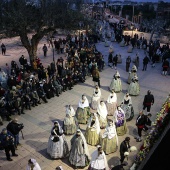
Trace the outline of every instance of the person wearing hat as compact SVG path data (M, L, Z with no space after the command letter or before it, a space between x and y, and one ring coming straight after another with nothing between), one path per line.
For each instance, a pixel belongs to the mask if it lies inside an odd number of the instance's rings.
M8 161L13 161L11 158L10 151L12 152L12 156L19 156L15 153L14 138L12 134L10 134L12 133L6 130L8 129L4 128L0 134L0 142L1 146L5 149L6 157Z
M14 137L14 143L16 149L17 147L20 143L19 142L19 133L24 127L24 125L19 123L17 118L15 118L7 125L7 129L10 133L11 131L11 133Z
M122 165L123 163L123 162L125 158L125 152L129 152L127 151L129 150L131 146L130 145L130 137L127 137L123 140L125 141L122 141L121 145L120 143L120 161Z
M150 90L148 90L147 95L144 96L143 106L143 110L145 110L147 107L147 113L150 113L151 105L155 104L154 103L154 98L153 93L152 95Z

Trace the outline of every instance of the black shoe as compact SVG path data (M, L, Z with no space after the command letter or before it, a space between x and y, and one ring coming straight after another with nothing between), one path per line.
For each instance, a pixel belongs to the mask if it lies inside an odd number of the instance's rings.
M13 154L15 155L11 155L17 157L19 155L17 154Z
M9 158L10 159L6 159L9 161L13 161L13 159Z
M25 114L23 111L22 114Z

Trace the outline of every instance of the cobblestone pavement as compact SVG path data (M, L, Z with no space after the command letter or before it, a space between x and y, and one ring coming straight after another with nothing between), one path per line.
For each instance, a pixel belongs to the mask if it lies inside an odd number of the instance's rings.
M15 160L11 162L6 161L5 155L3 151L0 151L0 170L24 170L26 166L28 159L35 158L40 165L43 170L54 170L56 166L62 165L64 170L69 170L74 169L69 166L68 159L51 160L46 151L48 139L50 134L50 130L53 125L53 121L57 120L62 121L65 115L65 106L69 104L73 105L74 109L76 109L80 98L83 93L86 93L87 97L90 101L92 95L93 85L92 78L88 77L85 83L76 85L71 91L64 92L60 97L51 98L47 104L42 104L34 108L30 111L25 111L27 114L19 116L17 115L12 117L17 117L25 126L23 130L24 137L25 139L23 140L20 134L20 141L21 145L16 152L20 156L13 158ZM169 76L161 76L161 63L156 63L156 68L151 68L151 64L148 64L148 71L142 71L142 62L144 55L144 51L141 49L134 49L133 53L127 53L127 47L120 47L118 43L114 42L113 44L114 48L114 54L120 53L122 56L122 63L117 65L118 70L120 73L122 82L123 90L122 92L117 94L118 98L118 104L122 101L124 94L127 90L128 86L127 81L128 74L125 70L125 59L129 54L133 59L137 53L139 53L140 59L140 66L138 72L139 81L140 87L140 95L136 97L132 97L133 107L134 105L135 116L132 121L127 123L128 129L127 135L119 137L119 144L127 136L131 136L131 146L136 146L138 149L142 143L138 143L133 139L137 132L136 131L135 120L137 115L142 108L142 104L144 96L149 88L155 96L155 102L151 109L152 119L154 120L156 114L160 109L167 95L169 94L170 86L169 87L170 81ZM5 56L0 55L0 66L3 68L4 65L12 60L18 61L18 58L23 54L28 58L26 51L22 46L18 46L19 39L17 37L12 39L6 39L2 41L7 47L7 55ZM115 70L107 66L108 47L104 47L104 42L99 42L101 43L96 44L98 50L102 52L104 56L106 63L105 69L101 73L101 87L102 97L106 100L109 94L108 87L115 72ZM38 55L44 65L49 64L52 60L52 53L51 48L49 48L47 57L45 59L42 54L42 45L46 42L44 38L40 44L38 48ZM106 156L110 166L117 165L119 161L119 148L117 152ZM128 165L124 168L128 170L131 165L133 160L136 153L132 152L129 157ZM89 146L90 152L91 154L95 149L95 147ZM0 127L0 130L7 125L8 122L4 121L4 125ZM85 125L81 125L81 129L85 130ZM67 136L68 142L72 136ZM55 55L56 59L60 55Z

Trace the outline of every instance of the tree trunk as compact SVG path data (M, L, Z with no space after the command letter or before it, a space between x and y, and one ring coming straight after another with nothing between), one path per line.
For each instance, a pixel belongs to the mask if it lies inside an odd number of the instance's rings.
M34 60L36 59L37 55L37 48L38 44L33 44L32 43L31 48L27 49L28 55L29 53L30 64L32 65Z
M150 41L151 41L153 37L155 31L154 30L151 32Z

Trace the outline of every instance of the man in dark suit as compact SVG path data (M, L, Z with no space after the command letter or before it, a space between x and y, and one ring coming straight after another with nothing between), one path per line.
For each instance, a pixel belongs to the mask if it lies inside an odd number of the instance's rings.
M142 111L140 112L139 113L139 114L136 120L136 124L138 131L138 137L136 137L136 141L139 142L143 141L141 139L142 131L145 125L145 121L146 119L143 113L143 111Z
M123 162L125 158L125 157L124 153L129 151L128 150L130 147L130 143L129 145L130 141L130 137L126 137L124 141L120 144L120 158L121 156L120 161L122 165L123 163Z
M150 90L148 90L147 95L145 95L143 103L143 109L144 111L146 107L147 109L147 113L150 113L151 105L155 104L154 103L154 96L152 95Z

